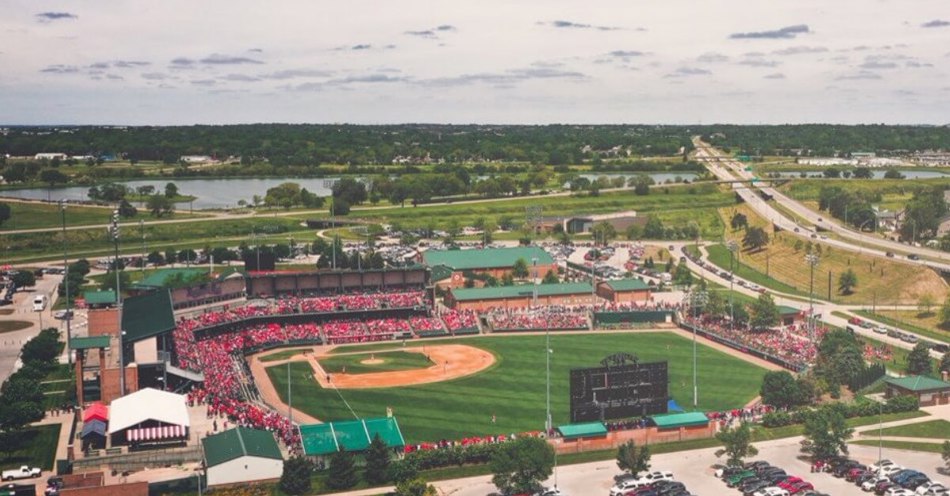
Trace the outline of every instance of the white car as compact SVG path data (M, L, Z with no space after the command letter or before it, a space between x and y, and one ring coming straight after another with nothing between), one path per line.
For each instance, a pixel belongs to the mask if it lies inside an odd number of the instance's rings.
M904 467L896 464L884 466L880 469L880 473L885 476L889 476L901 471L904 470Z
M873 464L868 465L868 472L876 472L879 468L883 467L896 465L894 462L888 459L883 459L878 462Z
M880 326L876 326L872 328L873 332L880 334L888 334L888 330L886 327Z
M564 496L566 495L556 487L552 488L545 488L540 491L533 496Z
M618 496L624 494L630 490L650 484L660 480L672 480L673 478L672 472L664 472L656 471L644 475L636 479L630 480L625 480L614 485L610 490L610 496Z
M916 493L919 495L929 496L942 495L946 494L950 491L947 487L940 483L931 481L932 482L927 482L921 485L916 488Z
M753 496L789 496L789 492L782 488L775 486L770 486L762 489L753 493Z
M885 493L884 492L885 496L917 496L912 490L907 489L897 486L889 488Z
M861 489L866 492L870 492L874 490L878 483L885 482L891 482L887 477L881 477L876 479L870 479L861 484Z
M17 479L32 478L36 478L40 477L42 473L40 468L33 468L26 466L22 466L18 469L3 470L1 476L3 481L9 481Z

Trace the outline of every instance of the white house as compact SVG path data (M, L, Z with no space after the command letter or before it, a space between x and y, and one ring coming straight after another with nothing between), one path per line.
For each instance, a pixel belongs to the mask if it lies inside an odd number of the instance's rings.
M210 486L279 479L283 470L283 458L272 432L241 427L237 427L202 439L207 481Z
M36 160L55 160L53 159L66 160L68 157L68 155L64 153L37 153L34 158Z

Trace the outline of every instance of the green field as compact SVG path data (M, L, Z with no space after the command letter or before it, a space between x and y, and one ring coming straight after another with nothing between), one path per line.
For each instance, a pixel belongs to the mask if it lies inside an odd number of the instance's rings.
M411 441L453 439L466 436L519 432L543 428L545 413L545 364L543 336L502 336L428 341L427 345L445 343L474 345L494 353L497 361L492 367L478 374L446 382L398 388L348 390L324 390L314 382L310 365L296 362L292 367L294 407L321 419L346 419L354 417L340 398L340 394L359 416L371 417L385 415L386 406L392 407L406 438ZM555 425L569 423L568 374L571 368L596 366L604 357L617 352L632 352L644 361L668 360L671 396L684 408L692 403L692 347L689 340L667 332L566 335L551 336L551 374L552 414ZM765 370L705 346L698 346L699 409L705 411L741 407L756 396ZM286 368L277 367L267 372L283 400L287 389ZM340 351L366 351L392 348L400 344L365 347L345 347ZM496 415L496 424L491 423L492 414Z
M52 471L60 432L60 424L54 425L45 425L27 429L18 434L20 438L16 444L20 447L11 451L6 445L0 452L0 471L25 465L39 467L45 471Z
M344 369L347 374L358 374L427 368L434 364L421 353L398 351L379 353L365 353L350 355L342 355L318 360L324 370L330 373L341 373ZM378 364L368 364L360 363L372 359L383 360Z
M915 437L934 439L950 439L950 422L940 419L930 421L901 426L886 428L880 434L884 436ZM863 431L861 435L867 437L880 435L877 430Z
M305 352L310 350L310 348L294 348L263 356L259 358L259 362L270 362L284 360L301 354Z
M898 449L936 453L942 453L942 443L921 442L899 441L893 441L885 440L880 442L876 440L859 440L857 441L851 441L850 444L855 444L869 446L881 446L888 449Z

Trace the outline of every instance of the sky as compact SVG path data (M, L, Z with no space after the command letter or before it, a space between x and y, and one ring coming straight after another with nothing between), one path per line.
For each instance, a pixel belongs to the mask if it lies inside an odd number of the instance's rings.
M3 0L0 10L0 124L189 125L269 122L382 124L386 123L603 124L618 123L701 124L859 123L950 124L950 7L945 0L476 0L343 0L149 0Z

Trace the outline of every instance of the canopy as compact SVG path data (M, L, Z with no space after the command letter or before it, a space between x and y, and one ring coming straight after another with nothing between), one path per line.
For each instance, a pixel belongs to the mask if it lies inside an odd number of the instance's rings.
M587 423L579 423L562 425L557 427L557 429L565 439L572 439L586 437L597 437L606 436L607 430L602 422L591 422Z
M108 407L98 402L91 405L83 411L82 419L84 423L94 419L101 421L104 423L108 421L109 417L108 411Z
M165 426L130 429L126 432L126 437L128 441L143 441L160 440L185 437L187 434L187 428L183 426L176 425L172 426Z
M81 438L85 438L91 435L96 435L104 437L107 431L106 423L102 421L98 420L93 420L89 421L85 421L80 435Z
M391 448L400 448L406 445L395 417L384 418L365 419L318 424L304 425L299 427L304 453L309 456L317 456L337 452L341 446L351 452L363 451L367 448L375 435L379 434L382 440Z
M190 427L190 420L186 405L185 396L150 388L146 388L113 401L111 405L111 417L109 425L109 435L113 434L149 421L154 421L158 423L184 427Z

